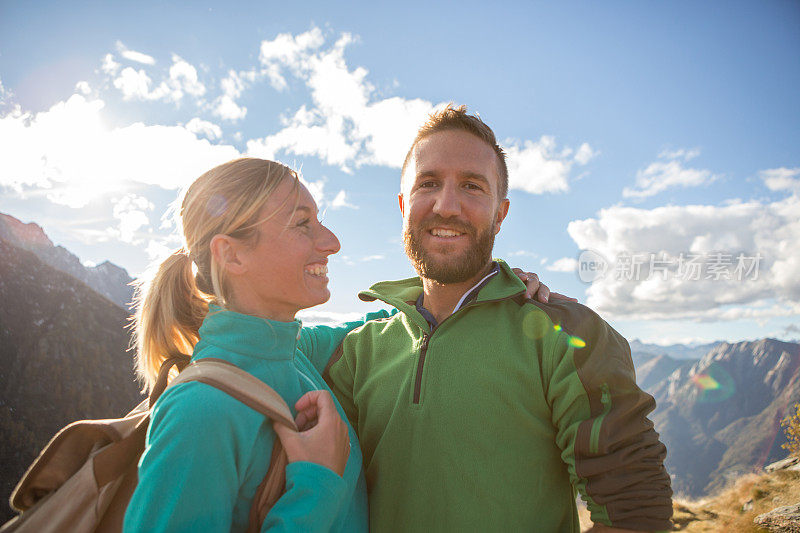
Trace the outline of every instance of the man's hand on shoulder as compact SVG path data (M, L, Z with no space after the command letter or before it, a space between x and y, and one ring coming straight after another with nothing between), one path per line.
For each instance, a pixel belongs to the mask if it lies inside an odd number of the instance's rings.
M522 281L526 283L526 297L535 299L543 303L547 303L551 297L554 299L560 299L575 302L579 301L577 299L558 293L550 291L547 285L541 283L536 273L526 272L518 268L511 269Z

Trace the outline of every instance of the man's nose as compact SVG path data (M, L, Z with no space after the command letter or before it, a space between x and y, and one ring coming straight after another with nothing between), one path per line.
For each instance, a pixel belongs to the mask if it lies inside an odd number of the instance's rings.
M454 186L446 185L441 188L436 197L436 200L433 207L434 212L444 218L447 218L460 215L461 213L460 199L458 196L458 192Z
M320 225L318 235L316 241L316 248L327 255L331 255L337 253L340 249L340 242L334 233L324 225Z

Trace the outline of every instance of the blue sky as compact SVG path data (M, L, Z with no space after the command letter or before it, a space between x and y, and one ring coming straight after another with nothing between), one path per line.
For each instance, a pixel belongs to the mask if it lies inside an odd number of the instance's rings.
M300 168L343 246L331 265L332 301L306 315L311 321L348 316L373 308L356 300L355 292L375 281L412 275L399 240L401 223L397 205L399 167L415 129L433 107L449 101L467 104L490 124L509 153L511 211L495 246L496 255L539 274L552 288L575 296L597 310L627 337L660 342L800 337L800 97L800 5L796 2L627 2L407 3L384 6L371 3L237 3L234 8L208 3L138 2L135 7L111 3L0 2L0 211L42 225L50 237L90 264L109 259L137 275L164 252L180 244L165 212L180 190L206 168L242 154L271 157ZM585 248L602 257L609 270L590 284L579 279L577 259ZM625 279L620 266L628 255L644 263L638 279ZM697 281L677 268L690 255L704 269ZM737 280L737 259L758 258L758 270ZM649 259L664 261L667 272L649 270Z

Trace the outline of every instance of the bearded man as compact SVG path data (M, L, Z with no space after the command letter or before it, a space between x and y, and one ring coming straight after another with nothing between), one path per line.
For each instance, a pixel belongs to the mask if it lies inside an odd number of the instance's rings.
M420 277L377 284L359 295L363 301L381 300L400 311L391 317L370 322L349 334L327 368L327 378L359 436L363 452L370 505L371 531L577 531L576 490L586 501L597 531L668 530L672 513L670 479L663 465L666 451L647 416L656 402L636 386L629 345L615 330L584 305L561 300L544 303L524 297L525 286L502 260L492 260L493 242L509 210L506 158L489 127L462 107L449 107L432 115L419 132L404 162L399 199L406 253Z

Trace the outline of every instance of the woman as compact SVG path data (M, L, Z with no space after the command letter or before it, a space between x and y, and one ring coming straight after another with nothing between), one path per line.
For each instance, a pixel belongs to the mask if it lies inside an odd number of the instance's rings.
M361 454L355 433L320 375L337 345L362 320L337 327L303 328L294 317L298 311L328 301L327 257L340 250L336 236L318 221L315 201L292 170L276 162L241 158L221 165L200 176L188 189L180 210L186 247L164 261L141 297L136 324L138 372L151 388L163 360L191 352L193 361L207 357L223 358L267 383L297 410L298 433L277 424L275 428L262 415L215 388L194 381L169 388L154 405L145 450L139 465L139 483L126 513L124 531L245 531L252 499L267 470L276 430L287 452L286 491L266 516L262 531L367 531L367 504ZM389 315L383 311L367 315L366 320Z
M180 353L193 353L192 360L208 357L224 358L268 383L298 412L298 424L316 418L316 426L299 434L278 427L288 456L286 491L267 516L263 529L298 531L331 530L366 531L367 509L360 450L355 436L319 374L345 333L362 322L347 324L339 328L305 328L294 317L297 311L327 301L327 257L340 249L338 239L318 221L314 201L293 171L275 162L243 158L216 167L197 179L186 192L181 211L186 247L163 262L146 290L137 315L138 372L151 387L162 361ZM246 530L252 498L267 469L275 433L263 416L217 389L200 383L186 383L168 389L155 405L139 472L140 480L125 517L125 531L182 530Z

